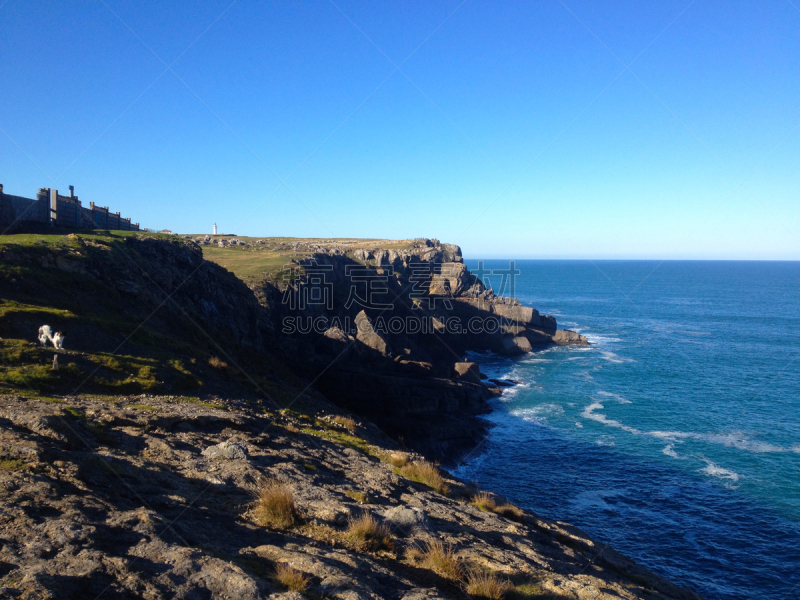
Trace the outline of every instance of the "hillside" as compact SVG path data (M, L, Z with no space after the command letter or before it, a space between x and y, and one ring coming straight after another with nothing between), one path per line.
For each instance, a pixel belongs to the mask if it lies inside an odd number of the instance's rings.
M453 376L462 358L437 350L441 342L377 332L332 339L323 335L311 339L281 332L280 321L290 313L280 301L280 282L263 278L245 282L202 256L209 247L176 236L79 232L68 235L11 235L0 239L0 598L398 598L696 598L565 524L543 519L449 476L414 449L429 447L445 454L479 434L492 391L471 367ZM433 261L460 259L460 252L437 242L408 241L376 251L372 239L346 253L329 241L294 242L292 248L263 250L305 265L308 257L345 264L423 254ZM555 336L555 321L528 310L505 336ZM66 334L64 350L38 346L37 330L44 322ZM468 288L478 293L487 313L515 306L472 284ZM495 344L494 337L442 338L449 344ZM472 311L474 297L465 296L461 303ZM462 271L451 292L470 277ZM248 252L247 245L222 252Z

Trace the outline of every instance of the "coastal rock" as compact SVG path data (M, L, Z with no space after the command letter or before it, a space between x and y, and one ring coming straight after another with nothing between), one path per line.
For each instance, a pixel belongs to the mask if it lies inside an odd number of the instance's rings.
M570 330L557 330L553 338L554 343L562 345L566 344L585 345L589 345L588 339L584 336Z
M356 338L361 344L385 357L391 355L391 349L383 334L375 330L365 312L362 309L355 318L355 324L357 328L357 333Z
M335 342L346 343L350 340L343 330L338 327L331 327L324 332L324 337Z
M532 351L532 347L528 339L522 336L507 336L502 339L502 350L504 354L511 355L515 355L524 354Z
M454 366L455 378L464 381L475 383L481 383L481 375L478 364L473 362L457 362Z
M464 289L465 285L469 278L469 272L466 266L462 263L449 262L451 263L442 263L440 272L434 273L431 278L429 290L429 295L439 296L456 297L460 295Z

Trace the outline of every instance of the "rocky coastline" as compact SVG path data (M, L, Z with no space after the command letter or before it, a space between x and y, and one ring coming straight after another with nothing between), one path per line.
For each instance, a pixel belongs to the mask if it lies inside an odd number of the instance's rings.
M22 234L0 238L0 598L393 598L411 600L447 598L699 598L694 593L668 582L573 527L531 514L444 472L431 461L455 462L484 438L490 400L512 382L487 380L464 356L467 350L519 354L545 344L588 343L576 333L558 330L555 319L488 290L465 266L458 247L431 240L301 240L76 232L70 235ZM39 347L33 334L43 322L67 334L64 349ZM365 281L377 281L367 305L352 302L354 273ZM300 302L314 297L316 276L332 302ZM452 325L472 322L483 326L458 330ZM255 278L241 269L259 263ZM283 506L283 519L274 518L275 506ZM429 331L413 330L424 321Z

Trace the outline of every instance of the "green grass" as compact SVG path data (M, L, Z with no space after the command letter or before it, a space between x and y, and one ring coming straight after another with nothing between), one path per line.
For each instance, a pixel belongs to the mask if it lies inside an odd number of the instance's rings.
M202 246L203 255L205 259L215 263L232 272L238 277L246 282L262 280L269 275L281 274L285 271L284 267L291 263L292 259L298 259L302 256L296 253L289 256L279 256L287 253L258 249L247 249L239 246L222 248L215 246Z
M354 500L360 504L367 504L368 502L367 496L362 492L355 491L351 490L346 490L345 493L346 496Z
M147 405L139 404L128 404L127 406L131 408L140 409L138 410L154 411L158 411L159 409L155 407Z
M443 495L447 496L450 492L449 488L441 474L441 472L437 465L424 461L416 461L401 467L398 471L399 474L406 478L424 485Z
M24 233L0 236L0 249L12 246L17 246L33 248L39 247L44 248L82 248L81 240L104 244L108 244L128 238L138 236L151 237L157 239L173 239L178 236L170 234L162 234L137 231L81 230L62 230L63 232L56 234Z
M0 470L12 472L21 470L25 467L25 463L21 460L11 459L4 459L0 461Z
M345 238L337 239L313 238L251 238L235 235L241 241L255 243L260 240L265 243L248 248L241 246L218 247L215 242L228 236L212 236L213 245L201 246L204 258L219 265L232 272L242 280L249 283L266 279L280 283L286 274L291 277L297 276L299 269L295 264L292 268L295 272L285 268L294 261L310 257L311 253L302 248L295 250L279 245L298 243L305 245L318 244L324 246L347 243L348 256L352 257L352 250L363 248L370 249L378 248L390 250L402 250L410 248L414 242L407 240L356 239Z
M363 439L335 430L317 430L309 428L302 428L302 432L332 441L340 445L351 448L366 454L371 454L370 449L370 444Z

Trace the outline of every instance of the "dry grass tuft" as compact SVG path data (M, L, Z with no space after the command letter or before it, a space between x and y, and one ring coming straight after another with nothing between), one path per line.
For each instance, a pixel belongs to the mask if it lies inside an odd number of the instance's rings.
M307 589L310 579L309 577L285 563L277 563L275 571L275 577L277 581L291 591L301 593Z
M455 554L453 547L438 540L434 540L426 543L426 547L422 551L422 555L421 562L423 566L432 570L441 576L449 579L459 581L463 579L464 575L464 570L461 563Z
M394 550L394 543L389 529L385 524L379 523L371 514L364 514L360 517L349 521L349 525L344 535L346 543L355 550L363 552L368 551L376 551L381 549Z
M469 595L490 600L503 600L514 588L511 582L507 579L502 578L493 573L477 571L473 571L469 573L465 586L465 590Z
M408 464L408 459L407 455L400 453L395 452L390 454L386 460L391 465L396 468L402 468Z
M524 512L518 507L512 504L505 502L502 504L498 504L496 498L492 495L486 492L481 492L473 496L471 503L482 511L492 512L512 520L520 522L524 520L525 516Z
M400 468L400 474L405 477L413 481L421 483L429 487L435 491L443 495L448 495L450 490L448 486L445 482L437 465L424 461L415 461Z
M346 429L352 434L356 434L356 423L353 419L341 416L336 416L333 418L333 422Z
M493 496L487 492L481 492L472 497L471 505L472 504L481 510L487 512L495 512L497 505Z
M298 523L298 515L292 492L287 484L271 479L261 484L256 493L257 497L256 501L255 514L257 521L262 525L283 529L290 528Z
M288 432L293 434L297 434L300 433L300 429L292 423L287 423L289 424L284 425L284 429Z
M495 511L498 514L515 521L520 522L524 521L525 517L523 510L516 506L509 503L507 503L497 507Z
M425 554L423 550L417 546L411 546L406 549L405 554L405 559L412 563L416 563L421 562L425 559Z
M208 363L212 368L220 370L227 370L228 364L217 357L212 357L208 359Z

